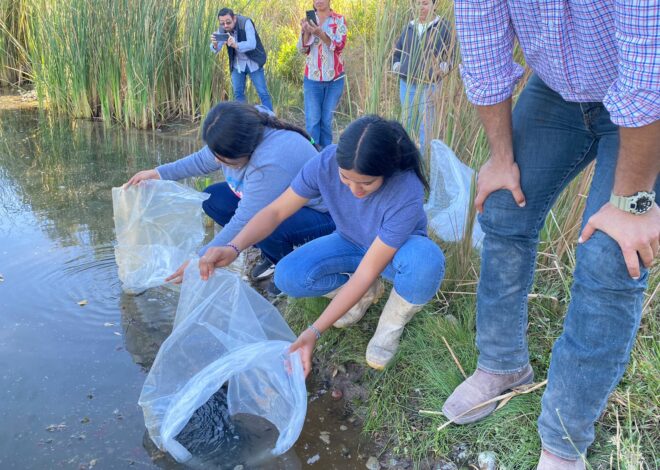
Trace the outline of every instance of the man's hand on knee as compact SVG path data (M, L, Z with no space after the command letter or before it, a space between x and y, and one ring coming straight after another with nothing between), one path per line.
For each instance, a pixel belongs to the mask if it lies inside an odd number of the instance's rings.
M616 241L621 248L629 274L635 279L639 278L641 274L639 262L640 257L645 267L650 268L658 254L660 243L660 208L654 204L651 210L641 215L637 215L625 212L615 207L608 202L595 214L590 217L582 232L578 241L582 243L586 242L597 229L604 232Z
M480 169L477 180L477 189L474 204L477 212L483 213L483 206L486 199L491 193L501 189L505 189L510 190L515 201L519 207L524 207L526 203L525 198L520 185L520 174L518 166L515 162L504 162L490 158Z

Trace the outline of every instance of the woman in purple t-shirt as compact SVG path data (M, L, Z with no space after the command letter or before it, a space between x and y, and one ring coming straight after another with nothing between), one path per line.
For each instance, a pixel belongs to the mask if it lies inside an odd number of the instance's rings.
M393 289L380 317L377 329L367 348L366 357L368 365L377 369L383 369L395 355L404 326L435 294L444 276L444 257L439 247L428 238L426 230L427 220L423 209L424 191L428 186L422 170L420 152L399 123L374 116L366 116L351 123L342 134L337 145L330 145L305 165L286 191L272 203L260 211L226 247L210 248L200 260L202 278L207 279L215 267L229 265L241 251L268 236L280 224L312 198L322 197L336 225L336 232L311 241L284 257L275 268L275 283L286 294L296 297L328 296L333 299L318 319L303 332L291 347L291 351L300 350L306 374L310 372L313 349L322 332L331 326L344 327L359 321L368 308L383 295L383 287L379 279L381 275L393 283Z

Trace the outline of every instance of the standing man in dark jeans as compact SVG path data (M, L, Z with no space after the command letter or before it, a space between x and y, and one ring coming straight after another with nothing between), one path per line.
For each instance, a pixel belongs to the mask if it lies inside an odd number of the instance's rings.
M251 19L241 15L236 15L230 8L223 8L218 12L219 34L228 33L229 37L225 41L216 39L215 34L211 35L211 50L217 54L226 43L229 60L229 64L235 101L246 102L245 94L246 76L249 75L263 106L273 111L272 100L268 90L263 68L266 61L267 55L260 38Z
M511 388L534 380L527 345L527 298L532 285L539 238L546 216L563 189L593 160L597 162L583 217L570 300L562 333L554 345L538 425L542 448L538 470L584 470L587 449L594 441L594 426L625 370L640 322L649 269L658 253L660 241L660 210L654 201L660 186L660 22L658 7L624 0L602 1L549 0L541 3L518 0L455 1L455 15L463 59L461 71L469 100L476 106L489 142L490 158L479 171L475 203L485 235L477 300L477 344L479 351L477 370L453 392L443 407L444 414L458 424L478 421L494 411L496 403L473 408ZM513 61L513 48L516 37L533 74L512 112L511 94L524 69Z

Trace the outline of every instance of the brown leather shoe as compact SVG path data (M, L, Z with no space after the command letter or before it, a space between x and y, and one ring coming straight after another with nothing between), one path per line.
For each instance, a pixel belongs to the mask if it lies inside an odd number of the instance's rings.
M462 383L458 386L446 401L442 409L445 416L457 424L468 424L484 418L493 412L496 408L498 403L494 402L469 411L476 406L498 396L515 387L533 382L534 374L531 366L527 365L521 372L509 374L494 374L478 369Z
M536 470L585 470L585 464L583 459L569 460L559 457L545 450L543 450Z

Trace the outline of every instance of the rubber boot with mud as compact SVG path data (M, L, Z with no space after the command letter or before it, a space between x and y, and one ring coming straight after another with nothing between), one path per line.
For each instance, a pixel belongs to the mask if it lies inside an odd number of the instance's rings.
M405 326L412 318L423 306L409 303L398 294L393 288L386 304L381 314L376 331L369 343L366 352L366 360L368 365L377 370L383 370L393 358L398 348L400 337Z
M364 315L369 307L380 300L384 292L384 287L380 279L377 279L369 288L360 300L340 318L333 324L334 327L339 328L345 328L358 322ZM323 296L331 299L334 298L341 288L341 286L333 291Z

